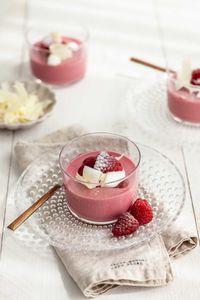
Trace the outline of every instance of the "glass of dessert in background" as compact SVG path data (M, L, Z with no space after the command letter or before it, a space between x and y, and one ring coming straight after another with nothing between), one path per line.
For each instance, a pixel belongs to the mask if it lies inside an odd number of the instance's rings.
M107 133L93 133L81 136L67 143L61 151L59 160L63 178L68 206L72 214L84 221L97 224L103 224L115 222L120 215L127 211L137 197L139 174L139 166L141 157L140 152L136 144L123 136Z
M167 95L168 105L169 110L170 114L176 121L192 125L196 125L200 124L200 68L195 68L191 63L190 59L186 59L182 61L181 66L177 72L172 72L168 71Z
M26 38L29 49L29 53L30 67L33 75L37 78L48 84L55 85L69 85L82 79L86 72L87 55L88 31L81 25L74 23L66 23L64 29L55 27L53 30L43 30L43 28L39 28L29 29L26 33Z

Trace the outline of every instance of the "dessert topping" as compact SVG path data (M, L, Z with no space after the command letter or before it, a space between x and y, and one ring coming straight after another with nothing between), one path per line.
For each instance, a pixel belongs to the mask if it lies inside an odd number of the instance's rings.
M104 151L99 153L96 157L89 157L85 159L80 167L77 172L76 177L83 184L89 188L94 188L98 186L105 187L117 187L122 180L125 176L125 172L119 160L115 157Z
M78 51L79 47L79 45L75 42L71 42L67 43L67 45L70 49L71 48L72 51Z
M92 189L100 185L101 182L102 172L99 171L87 166L84 166L82 172L82 176L77 173L76 175L76 179L80 180L82 184L86 186L87 188Z
M115 157L110 155L106 152L103 151L98 155L95 163L94 168L103 172L104 173L116 171L122 171L123 169L121 163Z
M25 88L24 83L16 82L11 91L6 84L2 84L2 88L0 90L0 121L9 124L25 123L27 122L36 120L44 114L44 110L48 107L51 102L49 99L43 99L43 101L40 101L36 93L29 93Z
M149 204L147 200L139 198L133 203L133 204L130 210L130 212L138 221L140 225L144 225L150 222L153 218L153 213L151 205Z
M60 64L62 60L61 59L59 56L52 54L51 53L48 57L48 62L47 60L49 66L50 65L56 65Z
M127 212L123 214L119 217L119 218L117 222L113 225L112 230L112 234L116 237L125 236L129 235L133 233L137 230L139 226L139 222L128 212Z
M47 61L48 65L57 65L61 63L64 60L70 59L73 55L73 51L74 52L78 51L79 47L79 44L73 41L67 42L60 34L56 32L52 32L51 34L43 38L41 45L41 48L49 51L49 55Z
M191 63L192 62L188 59L182 61L181 67L178 71L177 73L176 88L178 90L184 88L185 88L191 93L195 93L198 98L200 98L200 96L199 87L194 87L194 85L200 85L200 69L197 69L192 71ZM190 85L192 84L193 86Z
M192 72L191 61L188 59L184 59L186 60L183 60L180 68L177 72L177 77L176 86L177 90L182 88L184 87L188 88L188 85L190 85L191 76Z
M67 45L63 44L55 43L57 44L54 44L50 45L49 49L51 54L53 54L58 57L62 60L64 60L68 59L72 57L72 51Z
M191 84L196 85L200 85L200 69L195 69L194 71L193 69L192 75Z

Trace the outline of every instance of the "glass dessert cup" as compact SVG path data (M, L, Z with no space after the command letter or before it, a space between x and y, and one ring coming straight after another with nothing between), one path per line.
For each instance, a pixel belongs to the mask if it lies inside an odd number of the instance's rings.
M190 125L200 125L200 98L196 96L200 91L200 86L191 84L187 86L189 87L187 88L183 87L179 89L176 88L177 81L176 79L176 75L173 73L168 72L167 91L167 99L168 107L170 114L174 120L183 123Z
M45 83L57 86L68 85L72 84L80 80L84 77L86 72L87 56L87 46L89 35L87 30L82 26L78 24L74 23L66 23L66 29L56 27L49 31L45 30L41 28L29 29L26 33L26 40L28 45L29 51L29 58L31 71L34 77L38 78ZM48 36L52 32L57 32L61 35L62 39L66 45L70 42L77 44L77 49L74 51L72 51L71 57L64 59L59 63L55 64L48 64L48 58L50 54L50 50L42 46L42 42L44 38Z
M139 175L139 166L141 157L140 152L135 143L124 137L119 135L107 133L94 133L84 135L73 140L64 146L60 153L59 161L63 179L68 207L72 214L81 220L89 223L100 224L106 224L115 222L120 215L128 210L133 201L137 198ZM83 180L77 179L76 175L79 168L84 160L89 157L96 155L102 151L106 151L116 157L123 155L120 160L125 172L124 178L108 182L105 186L99 186L94 182L89 182L95 186L90 189L85 185Z

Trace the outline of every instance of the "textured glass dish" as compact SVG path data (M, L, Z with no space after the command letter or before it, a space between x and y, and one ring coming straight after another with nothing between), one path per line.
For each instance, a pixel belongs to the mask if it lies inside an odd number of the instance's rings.
M174 118L169 111L167 103L167 82L166 77L163 77L153 81L145 82L138 81L130 87L127 94L126 101L122 103L125 107L122 117L128 128L131 128L132 122L137 123L140 127L145 132L154 136L158 140L162 140L164 139L166 143L168 142L172 143L176 145L181 145L185 143L191 142L200 142L200 126L194 123L192 125L182 121L178 122Z
M51 245L63 249L71 249L74 251L92 251L113 250L122 249L128 247L135 247L150 240L163 231L175 220L180 213L184 203L185 197L185 188L183 179L177 167L166 157L154 149L142 145L138 145L141 152L140 179L139 196L148 199L153 208L154 217L153 221L146 225L139 228L134 234L127 237L117 238L113 237L111 233L112 225L93 225L85 223L75 218L68 209L64 188L62 188L58 191L35 213L29 218L23 226L29 226L42 238ZM33 203L53 185L57 183L62 183L61 174L58 162L58 153L50 153L41 156L30 165L21 176L18 182L15 193L15 203L19 214Z

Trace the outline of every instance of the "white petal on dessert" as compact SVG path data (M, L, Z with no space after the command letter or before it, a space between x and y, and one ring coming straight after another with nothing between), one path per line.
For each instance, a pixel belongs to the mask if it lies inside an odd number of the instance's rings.
M73 52L67 45L59 44L52 44L50 47L50 53L55 55L59 56L61 60L65 60L71 58L73 54Z
M77 173L76 174L76 179L82 182L79 182L88 188L88 189L92 189L98 186L99 184L100 183L96 184L87 182L87 181L84 177Z
M125 171L123 170L121 171L115 171L106 173L106 175L103 182L102 182L101 186L108 187L115 187L124 179L125 175Z
M50 54L48 57L47 64L50 65L54 65L52 66L59 65L61 62L61 58L58 56L54 54Z
M76 52L76 50L77 52L79 48L79 44L75 42L71 42L67 43L67 45L71 50Z
M90 167L86 166L84 166L83 171L83 175L84 181L86 181L90 183L95 183L99 184L101 180L102 174L104 174L100 171Z
M191 84L190 83L192 72L191 61L188 59L186 59L182 61L181 68L178 70L177 75L177 79L176 88L179 89L183 87L186 87Z

